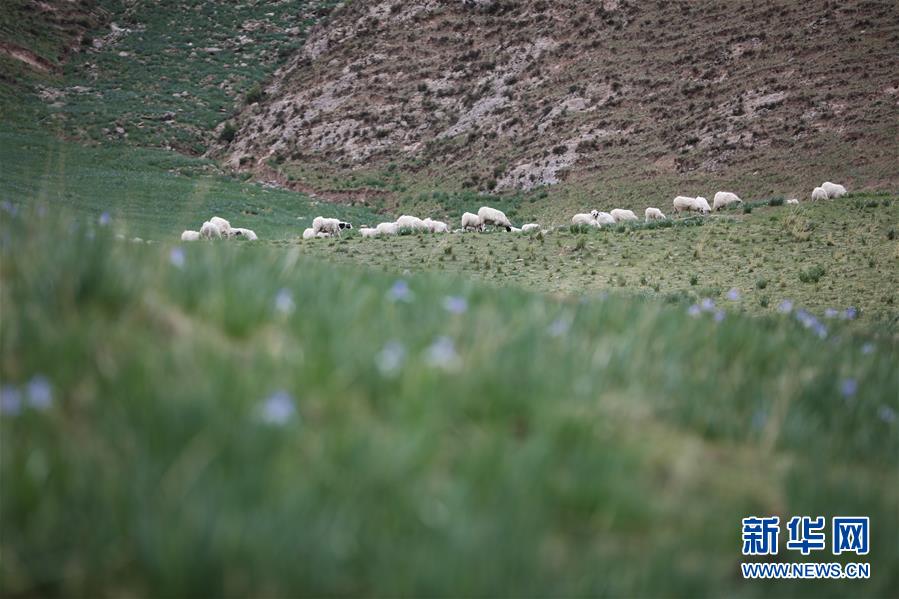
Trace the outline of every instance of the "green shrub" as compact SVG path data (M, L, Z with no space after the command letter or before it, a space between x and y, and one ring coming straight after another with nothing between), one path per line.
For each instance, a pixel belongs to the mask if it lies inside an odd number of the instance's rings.
M826 271L821 265L817 265L805 270L800 271L799 276L800 281L804 283L817 283L824 275Z

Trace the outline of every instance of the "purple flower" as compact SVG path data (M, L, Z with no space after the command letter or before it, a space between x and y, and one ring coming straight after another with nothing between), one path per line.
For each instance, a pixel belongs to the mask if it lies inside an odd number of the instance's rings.
M272 425L284 425L295 415L295 409L293 397L287 391L281 390L274 393L265 399L261 407L260 418L264 423Z
M107 226L111 221L111 217L109 213L107 212L103 212L100 216L98 220L99 224L102 226Z
M882 405L878 411L878 415L881 420L888 423L893 423L896 419L896 411L892 408L886 405Z
M824 313L824 316L829 319L836 318L839 312L835 309L831 308L827 308Z
M42 411L47 409L52 405L53 399L53 394L51 385L46 377L39 375L34 377L27 383L26 390L28 405L33 408Z
M467 300L463 297L457 296L446 296L443 301L443 305L444 309L453 314L462 314L466 312L468 308Z
M759 409L753 414L751 424L754 429L758 430L763 429L767 421L767 414L765 410Z
M18 208L17 205L13 204L7 200L3 200L0 204L0 208L7 212L12 216L16 216L18 212Z
M406 350L403 344L396 340L390 340L382 349L375 358L376 365L381 374L385 376L394 376L402 367L406 358Z
M740 291L736 288L731 288L727 293L727 298L732 301L739 301L741 297Z
M875 347L873 343L867 342L861 348L861 352L866 355L869 354L873 353L875 349Z
M827 337L828 332L826 327L822 323L815 321L812 326L815 333L819 338L824 339Z
M172 265L179 269L184 267L185 261L185 255L184 250L180 247L175 247L170 250L169 256L169 260Z
M782 313L788 314L792 311L793 305L792 301L788 300L783 300L778 306L778 310Z
M715 306L714 301L710 298L705 298L700 301L700 306L703 311L710 311L714 310Z
M842 318L846 320L853 320L857 318L857 309L854 307L847 307L843 313Z
M697 316L701 313L701 309L699 305L697 304L693 304L688 308L687 313L691 316L695 317Z
M571 324L571 319L560 317L553 321L549 326L547 330L550 335L554 337L559 337L565 335L569 331Z
M21 412L22 404L22 396L21 392L17 387L10 385L3 385L0 389L0 413L16 416Z
M725 316L725 314L724 310L719 309L715 311L714 317L715 323L719 323L724 320Z
M436 339L426 351L426 360L429 365L446 370L456 370L460 365L460 360L455 348L455 345L452 339L446 336L441 336Z
M390 301L400 301L407 302L412 301L414 296L406 281L402 279L398 279L387 292L387 296Z
M289 315L293 313L295 309L295 305L292 292L286 288L282 288L277 293L275 297L275 308L280 314Z
M858 384L856 380L851 378L847 378L842 380L840 387L841 393L844 397L849 398L854 396L857 392L858 388Z

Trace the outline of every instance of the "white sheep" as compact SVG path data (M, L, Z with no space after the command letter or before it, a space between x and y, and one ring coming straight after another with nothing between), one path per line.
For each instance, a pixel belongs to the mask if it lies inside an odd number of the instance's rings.
M676 196L673 201L673 206L676 213L679 213L685 211L695 211L703 214L707 214L711 211L705 198L697 197Z
M513 227L515 226L512 227L508 230L513 233L522 233L522 229L517 227Z
M510 221L502 211L486 206L482 206L478 212L478 216L483 225L491 225L504 227L508 231L510 231L512 226Z
M305 240L311 239L315 237L316 234L313 228L307 228L303 231L302 238Z
M221 239L222 235L221 230L214 224L209 221L205 221L202 226L199 233L202 238L209 239Z
M398 234L399 230L399 225L395 222L383 222L377 225L376 229L380 235L394 235Z
M428 230L428 227L423 220L417 217L409 215L402 215L395 221L399 229Z
M522 225L521 230L522 232L527 233L532 231L539 230L540 227L539 224L533 223L530 223Z
M584 225L598 227L599 225L593 212L597 212L595 211L589 213L578 213L573 216L571 220L571 225Z
M365 227L361 227L359 230L361 237L375 237L379 234L377 228Z
M196 241L200 239L200 233L196 231L190 230L184 230L181 235L181 241Z
M598 211L596 218L598 225L610 225L615 224L615 220L613 216L608 212Z
M251 241L255 241L259 239L255 232L249 229L243 228L230 228L230 236L248 240Z
M711 209L708 202L706 198L699 196L695 197L695 202L699 209L698 211L704 215L711 213Z
M312 228L315 235L319 233L339 234L340 228L340 223L339 219L333 218L327 218L319 216L314 218Z
M820 186L827 194L828 198L833 199L841 197L847 194L847 190L843 185L835 184L831 182L825 182Z
M482 231L484 227L484 224L479 216L469 212L465 212L461 218L461 227L464 231L469 229Z
M811 200L825 200L829 198L827 191L821 187L815 187L811 195Z
M799 204L799 200L794 198L790 199L787 199L785 203L788 205L797 205Z
M735 194L731 192L720 191L715 194L713 201L713 209L717 211L731 204L743 204L742 200Z
M613 218L616 222L629 221L634 221L638 220L638 219L634 212L630 210L622 209L613 209L610 213Z
M232 228L229 221L217 216L214 216L208 221L218 227L224 237L230 237Z
M645 221L648 222L652 220L665 220L666 218L659 208L652 207L647 207L645 210Z
M431 233L448 233L449 229L448 225L444 222L430 219L431 218L425 218L423 222L427 228Z

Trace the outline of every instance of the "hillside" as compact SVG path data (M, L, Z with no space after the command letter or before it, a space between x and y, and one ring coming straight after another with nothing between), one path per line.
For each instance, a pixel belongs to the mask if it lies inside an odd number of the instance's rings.
M568 188L631 199L647 194L646 181L663 197L702 185L731 184L750 194L784 193L804 197L823 179L840 179L853 188L888 189L899 183L895 160L899 150L896 113L899 89L899 5L892 1L798 2L784 0L719 2L646 2L622 1L554 3L543 0L442 2L348 2L336 9L327 23L312 30L301 51L276 73L259 102L249 105L236 117L237 135L214 152L236 168L255 169L272 166L301 183L327 188L356 171L399 167L411 182L496 191L569 183Z

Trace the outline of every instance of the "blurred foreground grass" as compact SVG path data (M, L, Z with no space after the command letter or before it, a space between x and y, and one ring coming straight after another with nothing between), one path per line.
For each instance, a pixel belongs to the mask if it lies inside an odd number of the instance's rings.
M302 258L298 250L259 243L141 244L119 241L93 218L20 208L15 216L0 211L0 406L0 592L8 595L311 595L560 596L587 595L888 596L899 587L899 373L895 340L862 338L835 320L823 340L788 315L755 318L712 312L688 315L685 306L617 296L562 300L513 288L500 289L442 274L421 274L404 280L358 267L328 265ZM871 580L745 582L739 577L741 517L752 515L869 515L872 523ZM801 561L800 554L782 549L779 560Z

